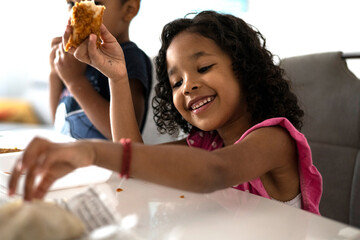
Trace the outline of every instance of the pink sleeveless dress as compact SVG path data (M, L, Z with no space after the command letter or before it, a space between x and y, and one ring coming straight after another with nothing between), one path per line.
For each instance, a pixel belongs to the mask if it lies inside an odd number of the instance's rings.
M280 126L286 129L294 140L295 140L298 152L300 185L302 200L302 209L320 215L319 210L319 205L322 193L322 179L321 175L313 164L310 148L304 135L299 132L286 118L270 118L248 129L234 144L238 143L250 133L258 128L272 126ZM223 147L223 141L216 131L206 132L198 130L199 131L192 131L187 138L188 146L201 148L210 151ZM269 199L271 198L266 191L259 177L255 179L235 186L234 188L264 197Z

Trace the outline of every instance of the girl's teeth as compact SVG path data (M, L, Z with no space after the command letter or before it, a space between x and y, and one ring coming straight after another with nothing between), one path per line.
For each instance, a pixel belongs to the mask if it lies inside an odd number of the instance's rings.
M212 101L212 97L209 97L205 99L198 103L193 105L192 108L192 110L198 109L199 108L205 104L211 101Z

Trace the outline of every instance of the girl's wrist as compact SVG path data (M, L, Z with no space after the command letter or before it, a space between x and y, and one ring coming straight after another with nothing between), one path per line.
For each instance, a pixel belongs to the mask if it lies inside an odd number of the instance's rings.
M88 153L88 158L91 159L91 165L93 165L111 170L117 172L118 172L121 166L123 150L123 146L119 143L114 143L110 141L105 140L101 140L95 139L97 140L90 140L88 141L88 145L89 149L87 149Z
M128 74L125 65L119 64L117 69L120 69L113 74L106 75L109 77L109 81L112 83L127 82L128 82Z
M119 75L115 77L109 78L110 83L114 84L119 83L126 83L128 82L128 78L127 74L122 74L124 75Z

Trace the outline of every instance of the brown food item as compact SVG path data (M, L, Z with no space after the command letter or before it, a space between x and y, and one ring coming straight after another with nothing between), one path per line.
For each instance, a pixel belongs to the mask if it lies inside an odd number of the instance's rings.
M72 9L71 24L72 28L72 32L67 43L65 47L65 51L67 51L72 47L77 47L92 33L97 34L97 46L99 47L101 43L100 34L100 27L102 23L102 19L105 6L95 5L94 1L82 1L80 2L76 2Z
M85 235L85 224L76 216L74 214L54 203L37 200L27 202L20 200L16 200L0 206L0 235L2 240L63 240L78 239Z
M0 154L3 153L8 153L17 152L24 151L22 149L14 148L0 148Z
M120 192L124 190L122 188L118 188L117 187L116 192Z

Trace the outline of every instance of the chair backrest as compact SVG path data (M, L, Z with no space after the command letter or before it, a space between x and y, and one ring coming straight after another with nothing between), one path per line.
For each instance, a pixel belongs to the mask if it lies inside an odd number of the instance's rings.
M292 83L292 88L297 95L305 114L302 132L307 138L311 148L314 163L323 177L323 194L320 206L320 211L323 216L355 226L360 227L360 80L349 70L341 52L329 52L293 57L284 59L279 63Z

